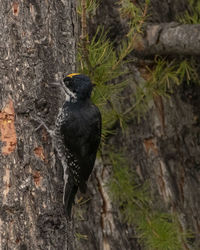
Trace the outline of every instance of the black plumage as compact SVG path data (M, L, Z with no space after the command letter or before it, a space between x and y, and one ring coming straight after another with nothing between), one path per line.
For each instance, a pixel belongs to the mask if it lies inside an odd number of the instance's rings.
M98 108L91 102L90 98L93 86L90 80L87 76L77 74L77 75L72 74L64 78L64 82L66 94L66 101L62 109L59 120L61 134L64 146L66 150L66 157L67 167L64 174L66 176L64 192L64 208L67 216L70 217L72 205L74 201L78 188L84 193L86 191L87 181L92 171L94 165L101 136L101 115Z

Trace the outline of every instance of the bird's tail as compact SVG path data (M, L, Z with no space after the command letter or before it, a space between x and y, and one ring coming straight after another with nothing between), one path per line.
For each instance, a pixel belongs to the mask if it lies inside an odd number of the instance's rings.
M65 191L64 196L64 210L67 217L69 218L71 217L71 213L72 205L74 202L75 196L77 192L78 188L78 186L68 183L67 182L65 188L64 193Z

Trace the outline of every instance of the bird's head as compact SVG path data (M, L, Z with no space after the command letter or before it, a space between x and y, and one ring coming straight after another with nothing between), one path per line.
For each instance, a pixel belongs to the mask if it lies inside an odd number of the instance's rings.
M63 81L66 94L69 95L73 100L73 98L77 100L84 100L90 98L93 86L88 76L82 75L78 73L72 73L74 74L70 74L65 77L64 77Z

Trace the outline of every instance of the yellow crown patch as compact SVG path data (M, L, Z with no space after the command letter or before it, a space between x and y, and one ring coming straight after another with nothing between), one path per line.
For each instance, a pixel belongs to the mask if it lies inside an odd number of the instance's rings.
M80 73L73 73L66 76L69 77L71 78L76 75L80 75Z

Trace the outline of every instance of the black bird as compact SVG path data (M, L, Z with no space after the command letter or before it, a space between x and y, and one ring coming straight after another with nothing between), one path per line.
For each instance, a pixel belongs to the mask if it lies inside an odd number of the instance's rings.
M75 73L66 76L63 80L62 83L66 96L66 100L60 112L56 121L56 126L55 133L58 142L57 149L59 155L64 169L64 190L63 197L64 209L67 217L71 217L72 204L74 203L75 196L79 188L82 193L86 193L87 181L93 169L99 144L100 144L101 132L101 115L99 110L90 100L93 85L88 76Z

